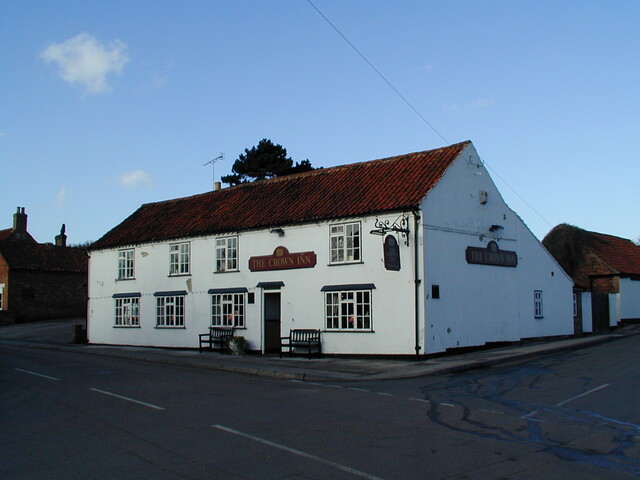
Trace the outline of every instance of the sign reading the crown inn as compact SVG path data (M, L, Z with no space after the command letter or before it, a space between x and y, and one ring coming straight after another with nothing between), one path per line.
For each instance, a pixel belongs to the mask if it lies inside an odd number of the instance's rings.
M472 247L467 247L466 252L466 259L468 263L473 264L491 265L495 266L512 267L516 267L518 262L517 254L513 251L500 250L497 243L494 241L490 241L486 248Z
M249 271L263 271L308 268L313 268L316 264L316 256L315 252L308 252L290 253L286 247L280 246L274 250L273 255L249 257Z

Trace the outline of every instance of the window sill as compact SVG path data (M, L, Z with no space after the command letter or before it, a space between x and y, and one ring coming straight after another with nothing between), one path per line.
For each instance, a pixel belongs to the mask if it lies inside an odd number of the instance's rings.
M141 328L141 326L139 325L114 325L113 328L122 329Z
M115 280L116 282L127 281L132 281L137 279L135 277L131 277L129 278L116 278Z
M327 330L329 329L324 329L323 328L322 333L336 333L341 334L345 333L354 334L363 334L376 333L375 330L339 330L335 329Z
M215 274L235 273L236 273L240 271L241 270L237 269L235 270L220 270L212 272Z
M336 266L351 265L355 265L364 264L364 261L360 260L361 261L350 261L331 263L327 264L327 266L331 267Z
M169 274L168 277L184 277L191 276L191 273L183 273L179 274Z
M157 325L153 328L160 329L166 329L171 330L182 329L186 329L186 326L159 326Z

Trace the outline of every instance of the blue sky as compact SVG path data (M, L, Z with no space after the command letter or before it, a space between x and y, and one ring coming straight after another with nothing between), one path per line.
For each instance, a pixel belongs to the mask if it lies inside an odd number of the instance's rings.
M640 1L413 1L311 0L437 131L425 124L318 13L307 0L249 1L0 1L0 228L9 228L17 205L27 208L30 232L40 242L52 241L64 222L71 244L97 239L143 204L210 191L213 169L202 165L224 152L225 160L215 163L215 177L228 174L236 157L265 137L284 146L295 161L309 159L313 165L326 167L435 148L471 139L508 203L540 239L558 222L633 239L640 237L640 216L638 212L640 72Z

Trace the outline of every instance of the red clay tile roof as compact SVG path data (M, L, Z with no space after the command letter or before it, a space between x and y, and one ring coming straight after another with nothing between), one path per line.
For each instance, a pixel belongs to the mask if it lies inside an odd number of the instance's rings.
M12 227L8 229L0 230L0 240L13 240L28 241L33 243L37 243L27 231L23 238L16 238L17 235Z
M0 241L0 255L2 255L8 264L10 269L17 270L51 271L60 272L87 272L88 261L88 257L85 250L80 248L61 247L48 244L40 244L27 242L11 241Z
M92 250L164 240L279 226L324 220L353 217L382 212L416 208L442 177L449 166L471 142L467 141L439 149L414 153L378 160L316 170L310 172L269 179L184 198L143 205L129 217L92 245Z
M640 275L640 246L634 244L631 240L604 234L593 232L588 232L590 236L588 243L589 249L612 269L621 274Z

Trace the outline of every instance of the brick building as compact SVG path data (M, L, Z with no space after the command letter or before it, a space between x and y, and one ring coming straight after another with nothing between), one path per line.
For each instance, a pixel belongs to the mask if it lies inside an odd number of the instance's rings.
M600 332L619 325L640 320L640 247L628 239L605 234L587 231L571 225L561 224L552 229L543 240L543 244L574 281L574 316L585 332Z
M14 216L13 228L0 230L0 323L25 322L56 318L85 317L86 311L88 258L84 249L67 247L64 226L60 234L56 238L56 244L40 244L27 232L27 217L24 208L19 207Z

